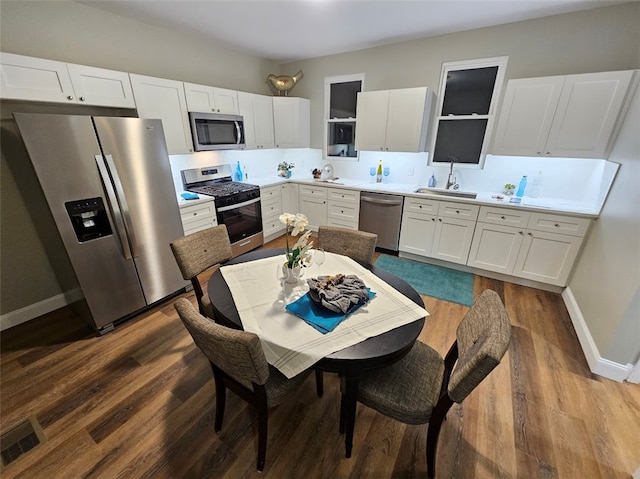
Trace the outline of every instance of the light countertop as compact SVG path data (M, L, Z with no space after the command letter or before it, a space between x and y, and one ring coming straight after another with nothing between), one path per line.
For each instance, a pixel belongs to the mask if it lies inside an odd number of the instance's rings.
M509 198L497 192L473 192L477 194L475 199L453 196L446 196L439 194L416 193L415 190L426 186L419 184L391 183L374 183L344 178L338 178L334 180L317 180L311 177L292 178L286 179L275 175L271 177L262 177L250 178L246 183L253 184L262 187L270 187L289 182L336 188L355 189L362 191L397 194L419 198L427 198L442 201L452 201L456 202L545 212L567 214L584 217L594 218L598 216L597 209L592 205L563 199L539 197L537 198L523 197L520 203L511 203ZM178 202L180 207L196 204L203 201L210 201L211 197L201 195L199 200L185 200L178 195ZM436 188L433 190L446 192L446 190Z

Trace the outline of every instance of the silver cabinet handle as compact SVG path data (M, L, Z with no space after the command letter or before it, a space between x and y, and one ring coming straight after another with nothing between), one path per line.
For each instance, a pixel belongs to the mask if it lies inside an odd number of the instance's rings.
M80 97L79 100L83 102L85 101L85 97Z
M111 155L105 155L105 159L112 179L120 206L122 210L122 215L124 220L125 228L128 234L131 248L131 253L133 257L139 257L138 244L130 212L122 184L117 171L115 164Z
M71 95L68 95L67 98L68 100L72 100L75 98Z
M102 180L103 185L106 191L108 200L113 217L116 229L122 249L123 255L127 261L132 259L131 252L127 238L125 229L124 222L116 194L113 188L107 168L104 159L101 155L96 155L95 157L98 170Z

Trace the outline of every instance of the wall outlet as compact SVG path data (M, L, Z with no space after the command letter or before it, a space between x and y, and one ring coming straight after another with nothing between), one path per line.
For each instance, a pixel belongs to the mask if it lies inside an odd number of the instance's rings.
M410 166L408 171L408 175L411 176L413 176L415 172L415 168L414 166Z

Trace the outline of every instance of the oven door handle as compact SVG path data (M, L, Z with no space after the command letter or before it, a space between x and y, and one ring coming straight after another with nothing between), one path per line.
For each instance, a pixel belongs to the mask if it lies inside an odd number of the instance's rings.
M260 197L259 197L244 202L227 206L221 207L216 207L217 211L222 212L231 210L250 205L256 203L260 201Z

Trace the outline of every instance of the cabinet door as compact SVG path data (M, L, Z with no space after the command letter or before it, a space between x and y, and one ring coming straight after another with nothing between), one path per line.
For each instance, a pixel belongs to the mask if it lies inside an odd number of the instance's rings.
M213 90L215 108L217 113L230 114L239 114L238 97L238 91L214 87Z
M189 83L184 83L184 87L187 107L187 111L210 113L215 112L215 104L213 87Z
M579 237L530 230L526 233L512 273L516 276L559 286L565 286L583 239Z
M417 152L424 151L426 144L426 136L428 121L428 114L430 110L430 102L427 97L428 91L425 87L390 90L389 99L386 132L386 141L385 150L399 152Z
M0 94L2 98L9 99L66 103L77 103L66 63L61 62L0 52Z
M436 223L436 228L432 250L430 256L436 258L455 263L462 264L466 264L467 262L475 226L475 221L458 219L445 217L439 217Z
M162 120L165 137L169 154L185 154L193 151L184 90L182 82L171 80L130 74L136 105L140 118L158 118Z
M298 189L298 185L294 183L288 183L280 185L281 191L282 207L283 212L288 213L294 214L298 212L299 208Z
M254 95L254 118L255 134L256 148L261 149L275 147L273 104L272 97L261 95Z
M135 103L129 75L128 73L81 65L71 64L67 64L69 73L78 102L84 104L111 107L135 108Z
M384 151L386 147L386 139L387 119L389 104L389 91L373 91L371 92L359 92L357 95L357 100L355 146L356 150L371 151Z
M273 97L273 111L275 142L277 148L308 148L310 139L309 128L309 100L300 98L278 97Z
M309 224L309 229L316 231L320 225L325 225L327 222L327 210L326 199L300 196L300 213L304 214L308 218Z
M546 153L545 147L564 81L564 76L510 80L507 85L493 148L493 153L503 155L513 155L534 156Z
M506 274L512 274L513 270L524 235L524 229L492 224L478 223L475 229L467 263L467 265L485 270L498 272Z
M399 250L405 252L423 256L431 256L432 245L436 228L436 217L431 215L418 214L406 211L403 215L399 243Z
M560 157L605 158L608 154L612 133L626 97L628 89L634 75L634 71L620 71L566 76L562 92L547 144L546 154Z

